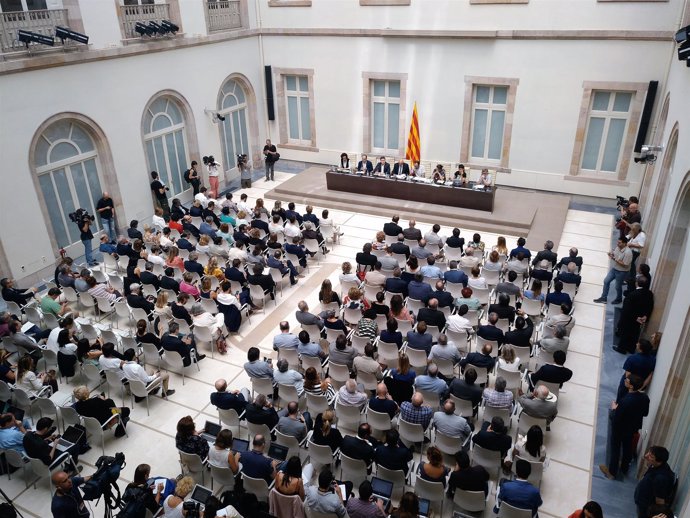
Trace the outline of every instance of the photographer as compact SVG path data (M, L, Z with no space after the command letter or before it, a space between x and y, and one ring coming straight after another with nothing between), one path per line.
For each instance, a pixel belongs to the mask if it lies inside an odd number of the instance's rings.
M241 155L237 155L237 166L240 171L241 188L252 188L252 178L251 165L248 161L246 153Z
M167 197L167 192L170 189L160 181L158 173L155 171L151 171L151 176L153 180L150 185L150 187L154 195L157 204L163 211L163 215L166 220L168 220L170 216L170 209Z
M90 228L91 224L93 221L94 217L89 215L85 210L79 209L76 214L79 218L77 223L81 231L80 237L85 249L85 261L91 266L96 266L98 263L93 259L92 244L93 234Z
M78 487L91 479L91 476L85 477L70 477L65 471L59 471L52 474L52 481L56 488L56 491L52 499L51 508L53 518L86 518L91 516Z
M220 164L215 161L214 157L211 155L207 157L203 157L203 161L207 168L209 178L210 192L210 197L214 199L218 197L219 189L219 180Z
M272 144L270 139L266 139L266 144L263 149L263 153L265 157L265 165L266 181L274 181L274 164L278 160L280 156L277 152L276 146Z
M634 223L641 223L641 214L639 211L639 201L637 197L631 196L628 200L624 200L620 197L618 197L617 206L621 215L617 220L615 227L620 231L620 237L624 237L629 233L631 225Z

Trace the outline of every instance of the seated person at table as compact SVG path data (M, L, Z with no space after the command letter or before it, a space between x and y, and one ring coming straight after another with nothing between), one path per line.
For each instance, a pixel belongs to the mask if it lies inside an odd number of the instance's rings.
M409 170L409 166L406 162L405 164L404 158L400 158L398 162L394 165L393 171L393 175L401 175L405 176L409 175L410 169Z
M459 164L458 169L454 174L454 184L458 183L458 181L461 185L466 186L467 184L467 174L465 170L465 168L463 164Z
M387 176L391 175L390 174L390 166L391 165L386 162L386 158L382 155L379 159L379 161L374 169L373 173L376 174L384 174Z
M446 174L445 170L442 165L443 164L438 164L434 170L433 173L433 182L436 183L445 183L446 179Z
M362 154L361 159L357 165L357 171L363 172L366 174L372 174L373 170L373 166L371 161L369 161L367 155Z
M424 177L425 175L425 167L422 165L420 165L420 161L416 160L413 164L412 171L411 169L410 175L413 177Z

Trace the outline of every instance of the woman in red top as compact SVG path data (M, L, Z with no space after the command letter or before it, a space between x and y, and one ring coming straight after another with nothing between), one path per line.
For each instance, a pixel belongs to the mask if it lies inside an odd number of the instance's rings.
M179 221L179 217L175 216L172 217L178 219L171 219L168 224L168 226L172 229L176 230L180 233L182 233L184 229L182 225Z
M601 507L596 501L590 501L586 503L582 509L576 511L569 516L569 518L603 518L603 512Z
M172 246L168 252L168 256L165 264L169 267L176 268L183 272L184 268L184 260L179 255L179 250L176 246Z

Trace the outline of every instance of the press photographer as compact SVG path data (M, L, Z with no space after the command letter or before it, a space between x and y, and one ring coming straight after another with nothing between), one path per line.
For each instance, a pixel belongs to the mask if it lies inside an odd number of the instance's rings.
M216 162L214 157L212 155L208 156L203 156L203 162L207 169L209 178L210 192L209 198L214 199L218 198L219 188L219 180L220 164Z
M237 154L237 166L240 172L241 188L252 188L252 178L251 165L248 161L247 154Z
M91 266L95 266L98 264L94 259L92 253L92 244L93 234L91 230L91 224L95 221L95 217L91 215L83 208L79 208L74 212L68 215L71 221L77 225L80 230L80 238L84 246L85 252L85 261Z
M620 233L619 237L624 237L629 233L631 225L634 223L641 223L641 213L639 212L638 197L632 196L627 200L620 196L617 196L617 207L621 215L616 221L616 227Z

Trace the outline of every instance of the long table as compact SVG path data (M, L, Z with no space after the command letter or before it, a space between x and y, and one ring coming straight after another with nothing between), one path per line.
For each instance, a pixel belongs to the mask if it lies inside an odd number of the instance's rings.
M495 187L485 190L475 190L470 188L431 184L382 177L368 176L331 171L326 171L326 184L328 189L337 191L428 203L493 212L495 191Z

